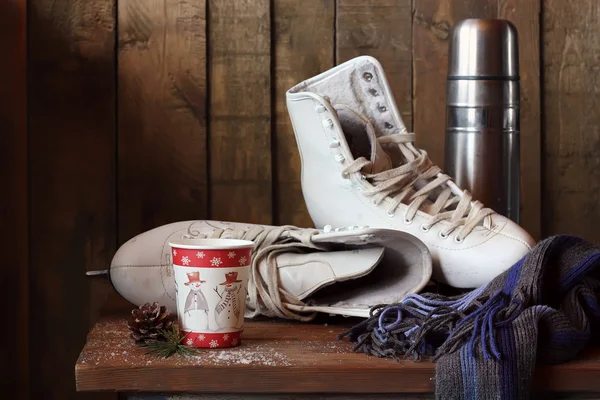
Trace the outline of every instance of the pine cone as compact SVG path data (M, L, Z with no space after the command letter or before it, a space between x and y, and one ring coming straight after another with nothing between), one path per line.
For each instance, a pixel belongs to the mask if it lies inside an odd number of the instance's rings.
M130 319L128 323L128 327L132 333L131 336L138 344L145 343L150 340L166 341L165 337L159 333L161 330L165 330L170 328L177 318L167 310L165 306L160 306L157 302L151 303L147 303L137 308L132 310Z

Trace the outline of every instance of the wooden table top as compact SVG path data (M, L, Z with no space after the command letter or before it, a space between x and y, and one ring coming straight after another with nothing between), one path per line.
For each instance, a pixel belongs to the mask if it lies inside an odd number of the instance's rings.
M338 341L335 336L349 326L348 321L334 324L314 323L298 323L271 320L246 323L241 346L230 349L202 350L199 355L186 358L178 355L163 359L148 355L129 338L125 316L115 317L103 317L91 331L75 367L77 387L80 391L109 391L267 393L398 393L433 392L435 365L428 361L421 361L381 359L353 352L348 341ZM591 349L576 360L562 365L539 367L536 374L536 387L559 392L600 391L600 349Z

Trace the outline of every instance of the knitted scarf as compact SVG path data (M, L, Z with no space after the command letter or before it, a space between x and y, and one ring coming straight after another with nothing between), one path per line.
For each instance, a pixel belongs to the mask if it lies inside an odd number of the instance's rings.
M600 287L600 247L577 237L563 235L549 238L539 243L523 258L488 284L461 296L449 297L431 293L407 296L400 304L376 306L371 311L371 317L342 334L355 343L353 349L380 357L397 357L402 355L419 359L421 355L430 354L436 362L436 398L441 399L517 399L530 398L532 380L536 362L546 364L561 363L573 358L591 340L593 331L599 332L600 310L597 291Z

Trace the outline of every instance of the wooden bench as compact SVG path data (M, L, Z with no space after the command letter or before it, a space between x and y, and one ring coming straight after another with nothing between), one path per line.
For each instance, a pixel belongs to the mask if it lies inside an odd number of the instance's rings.
M298 323L275 320L246 322L242 345L233 349L201 350L199 355L190 357L174 356L164 359L145 354L145 350L136 346L128 336L126 313L116 316L103 317L92 329L75 367L77 387L79 391L122 391L127 399L147 399L146 393L155 393L153 399L184 393L203 393L190 398L215 399L240 399L240 397L222 397L226 394L244 394L247 399L284 399L286 394L295 399L304 398L338 398L341 393L344 399L433 398L435 367L433 363L426 361L380 359L353 352L348 341L338 341L336 336L355 321L335 321L335 323ZM600 398L600 349L590 349L578 359L562 365L538 367L534 386L546 398Z

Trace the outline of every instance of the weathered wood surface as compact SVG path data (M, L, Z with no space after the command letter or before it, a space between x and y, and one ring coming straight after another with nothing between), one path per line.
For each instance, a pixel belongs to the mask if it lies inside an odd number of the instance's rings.
M409 131L413 128L412 78L413 71L412 60L412 31L411 0L337 0L336 45L336 60L338 64L361 55L370 55L378 59L384 69L397 103L402 118Z
M373 391L377 392L404 389L411 391L429 391L432 387L432 365L428 363L397 362L390 360L382 360L351 352L349 342L336 340L336 335L344 328L319 324L296 324L276 321L256 322L246 322L241 347L216 351L203 351L200 356L189 358L174 356L165 360L144 354L144 350L136 347L128 336L124 318L115 317L102 320L92 331L76 365L76 373L79 390L130 390L228 392L365 392ZM408 374L406 368L410 365L412 373Z
M600 115L599 111L600 71L597 67L600 49L598 17L600 13L600 3L594 0L569 1L555 0L545 0L543 8L543 38L544 102L543 189L543 230L545 234L568 233L580 235L600 243L600 211Z
M119 213L118 238L121 243L142 232L167 223L190 219L201 219L207 216L207 196L206 65L206 5L204 0L193 0L182 2L178 0L119 0L118 5L119 10L118 67L118 204Z
M308 7L305 0L277 0L273 2L274 56L275 70L273 76L275 110L273 116L275 120L273 138L275 143L273 156L275 168L274 173L274 223L281 225L289 224L301 227L312 227L313 225L305 205L301 187L301 161L286 104L286 91L296 84L329 69L334 66L335 0L318 0L313 7Z
M210 177L210 215L212 219L268 224L272 223L271 86L271 49L270 2L266 0L210 0L209 5L209 56L210 114L209 119L210 135L209 139Z
M181 393L169 394L129 393L124 396L128 400L395 400L399 399L406 400L432 400L436 398L434 393L412 393L390 394L291 394L247 394L243 395L235 394L191 394ZM532 396L535 400L598 400L600 394L596 393L544 393Z
M107 294L106 288L86 279L85 270L105 269L115 251L115 105L114 0L56 2L52 0L29 1L28 22L29 223L29 330L23 333L30 341L29 378L31 398L60 399L82 398L75 391L73 367L98 308ZM102 398L115 398L115 394L104 394Z
M28 336L22 333L28 331L28 245L27 134L26 111L26 14L27 7L25 0L0 1L0 47L6 59L0 64L0 182L2 182L3 194L0 198L0 224L3 232L0 248L3 255L3 262L0 268L0 281L2 285L0 299L12 321L10 329L3 329L0 338L5 344L0 362L0 386L4 394L14 399L28 399Z
M499 0L498 17L512 22L518 31L519 43L520 80L521 98L520 108L521 122L521 219L520 224L536 239L540 239L542 235L541 227L542 207L541 194L541 139L542 135L541 124L540 39L540 15L541 7L540 0Z
M355 321L349 320L331 324L315 323L304 324L274 320L246 322L241 346L232 349L204 350L197 356L186 357L174 356L163 360L144 353L144 349L136 347L128 335L125 317L106 317L94 327L76 365L76 378L79 391L100 390L173 392L268 393L421 393L433 392L435 365L428 361L416 362L405 360L380 359L351 351L351 344L346 341L337 341L336 336ZM600 391L600 349L592 349L574 361L556 366L539 368L536 375L536 387L548 391Z
M216 394L212 393L208 394L189 394L185 393L165 394L129 393L124 396L128 400L396 400L400 399L405 400L434 400L436 396L432 393L415 393L389 394L310 394L308 393L300 395L296 394L267 394L263 393L257 394Z

